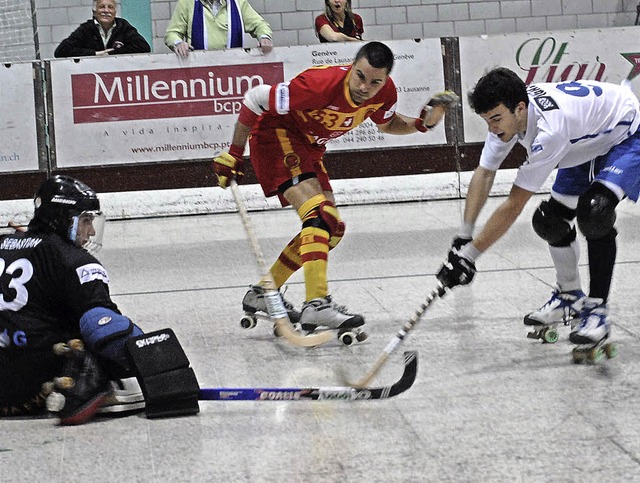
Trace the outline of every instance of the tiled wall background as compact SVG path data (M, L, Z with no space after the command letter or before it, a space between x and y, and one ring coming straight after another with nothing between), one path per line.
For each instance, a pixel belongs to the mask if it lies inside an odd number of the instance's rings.
M375 0L352 0L353 10L363 17L365 28L365 40L380 40L474 35L530 31L565 30L584 28L598 28L635 25L637 0ZM252 5L271 25L274 31L274 42L276 46L311 44L319 43L312 27L315 16L323 12L324 0L249 0ZM55 47L82 22L91 17L92 0L35 0L37 16L41 58L52 58ZM153 51L157 53L169 51L161 41L175 2L167 0L151 0L153 27ZM0 0L0 9L8 1Z

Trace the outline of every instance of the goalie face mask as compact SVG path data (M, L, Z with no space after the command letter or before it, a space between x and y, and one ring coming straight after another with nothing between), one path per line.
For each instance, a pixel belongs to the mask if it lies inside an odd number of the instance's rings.
M102 247L102 241L106 216L100 211L83 211L82 213L71 217L69 229L69 240L75 244L91 253L97 253Z

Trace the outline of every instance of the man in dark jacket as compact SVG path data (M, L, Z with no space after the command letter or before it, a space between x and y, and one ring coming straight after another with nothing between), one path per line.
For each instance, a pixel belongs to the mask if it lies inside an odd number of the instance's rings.
M150 52L150 46L137 30L125 19L116 17L116 0L94 0L93 7L93 18L83 23L67 38L60 43L54 53L55 57L73 57L118 54L145 53Z

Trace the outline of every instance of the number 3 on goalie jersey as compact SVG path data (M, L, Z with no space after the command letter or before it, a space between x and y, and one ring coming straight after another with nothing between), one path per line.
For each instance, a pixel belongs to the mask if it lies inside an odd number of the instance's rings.
M5 269L6 261L0 257L0 275L6 273L12 277L8 285L9 288L15 290L16 294L13 300L9 301L5 301L4 294L0 294L0 310L18 311L26 305L28 300L28 291L24 285L32 278L33 272L33 267L29 260L21 258L14 261ZM13 276L17 271L19 276Z
M596 96L600 96L603 92L601 87L597 86L590 85L586 85L576 81L564 83L556 85L556 88L568 95L579 97L587 97L592 91Z

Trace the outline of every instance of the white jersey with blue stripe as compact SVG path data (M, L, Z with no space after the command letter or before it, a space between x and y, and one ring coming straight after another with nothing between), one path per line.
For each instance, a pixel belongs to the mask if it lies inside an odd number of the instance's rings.
M529 100L527 129L523 136L514 138L506 144L494 134L488 133L480 160L480 166L493 171L498 169L516 142L520 142L527 150L527 159L519 169L514 185L532 192L538 191L555 168L567 168L582 164L607 153L611 148L619 144L636 131L640 122L640 104L628 84L619 85L586 80L569 82L531 84L527 89Z

